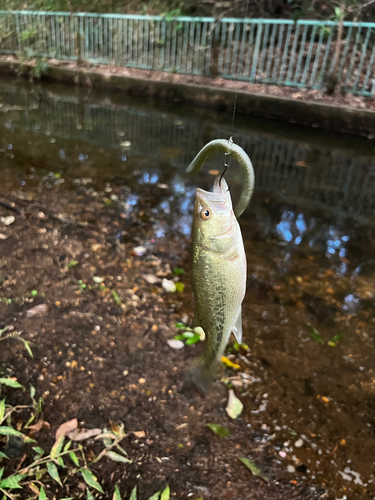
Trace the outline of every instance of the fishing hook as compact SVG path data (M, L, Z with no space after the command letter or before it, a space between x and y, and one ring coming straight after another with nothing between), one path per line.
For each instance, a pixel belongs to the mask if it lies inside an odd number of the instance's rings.
M230 152L226 152L224 153L225 157L224 164L224 169L220 177L219 181L219 185L221 188L221 182L225 174L231 163L231 154ZM233 138L231 135L228 141L230 147L233 143ZM229 162L227 162L227 158L229 155ZM230 187L228 190L229 191Z

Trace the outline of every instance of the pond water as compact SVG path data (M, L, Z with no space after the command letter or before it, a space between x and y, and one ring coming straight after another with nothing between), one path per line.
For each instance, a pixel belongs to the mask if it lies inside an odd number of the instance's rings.
M204 144L212 139L233 137L252 158L256 174L255 192L249 207L240 220L248 259L248 287L243 309L244 338L253 356L246 358L251 374L250 385L243 386L233 379L245 407L244 419L256 432L260 443L269 442L279 460L296 479L328 489L334 499L375 498L375 315L374 311L375 281L375 141L368 139L252 118L236 117L233 128L231 116L123 97L56 86L30 86L4 81L0 85L0 193L23 189L24 193L51 190L60 193L67 189L106 189L107 183L120 185L126 178L129 189L121 191L113 199L125 215L140 210L138 188L144 185L159 187L150 203L152 216L152 240L173 238L188 244L196 186L208 189L214 177L211 171L223 169L223 157L214 158L194 179L184 176L185 168ZM234 200L242 186L239 171L233 161L227 176Z

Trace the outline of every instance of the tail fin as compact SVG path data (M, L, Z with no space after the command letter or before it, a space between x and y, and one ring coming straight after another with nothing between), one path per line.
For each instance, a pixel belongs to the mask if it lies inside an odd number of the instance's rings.
M184 381L183 392L193 390L198 391L201 395L205 396L208 392L212 384L215 379L216 372L210 367L206 366L202 360L198 358L188 369L185 374Z

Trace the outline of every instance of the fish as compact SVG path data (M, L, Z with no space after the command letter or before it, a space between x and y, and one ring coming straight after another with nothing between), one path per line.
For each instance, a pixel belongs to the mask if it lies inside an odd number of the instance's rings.
M200 326L205 332L203 352L188 370L185 376L184 386L188 388L194 387L203 395L207 394L215 377L218 365L223 355L232 331L238 343L242 344L242 304L246 290L247 263L241 230L237 218L245 209L250 199L254 184L254 174L251 161L242 149L241 163L247 173L247 178L244 185L241 203L236 205L237 211L233 208L230 192L223 176L216 177L212 192L197 188L193 215L191 256L192 260L191 276L195 302L194 318L192 328ZM229 141L221 141L218 148L222 148ZM188 170L193 171L196 167L189 165ZM210 152L216 151L218 146L209 149ZM203 163L199 158L195 165Z

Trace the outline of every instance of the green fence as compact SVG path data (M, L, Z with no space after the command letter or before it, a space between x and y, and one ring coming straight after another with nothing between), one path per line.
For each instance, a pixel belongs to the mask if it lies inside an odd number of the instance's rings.
M329 21L301 20L233 19L222 19L217 22L213 18L169 17L131 15L25 11L0 11L0 53L13 54L25 51L30 55L69 60L81 59L90 62L205 76L220 76L224 78L271 84L318 89L325 86L327 77L334 67L337 30L337 24ZM370 97L375 94L375 23L361 23L345 22L340 56L338 76L346 91Z

